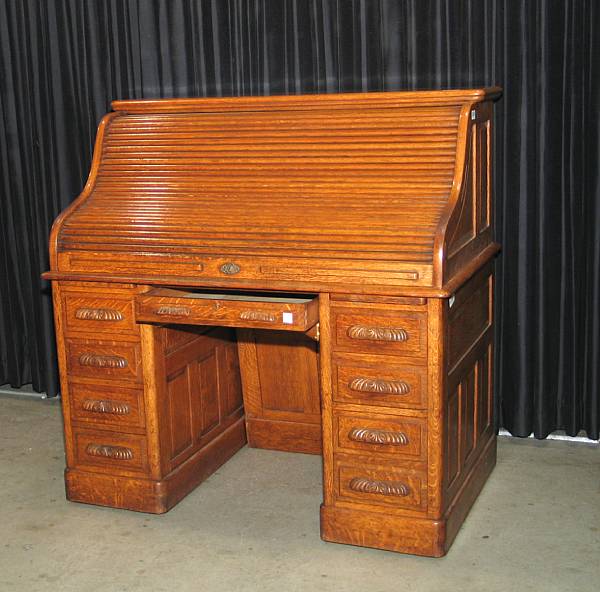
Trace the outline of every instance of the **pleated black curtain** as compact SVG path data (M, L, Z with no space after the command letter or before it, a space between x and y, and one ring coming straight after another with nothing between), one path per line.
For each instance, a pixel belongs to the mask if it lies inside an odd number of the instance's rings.
M96 124L114 98L283 94L466 87L496 84L504 86L504 95L496 110L495 164L496 235L504 249L498 264L498 367L499 423L515 434L542 437L559 428L572 435L584 429L591 438L599 438L600 416L600 123L598 114L600 103L600 5L594 0L147 0L0 0L0 168L3 192L0 213L0 382L18 386L31 381L36 389L56 395L58 386L49 288L38 276L48 268L47 243L51 220L80 192L89 169Z

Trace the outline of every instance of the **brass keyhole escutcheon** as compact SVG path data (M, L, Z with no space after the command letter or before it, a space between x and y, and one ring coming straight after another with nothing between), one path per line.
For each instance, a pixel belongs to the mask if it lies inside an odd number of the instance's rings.
M235 263L231 262L227 262L227 263L222 264L219 269L223 274L230 275L234 275L240 272L241 270L240 266Z

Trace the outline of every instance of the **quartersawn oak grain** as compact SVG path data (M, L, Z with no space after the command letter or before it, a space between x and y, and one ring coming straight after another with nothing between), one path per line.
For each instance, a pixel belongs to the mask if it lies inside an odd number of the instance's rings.
M67 496L70 500L154 513L166 512L247 442L252 446L323 454L322 539L428 556L444 555L496 461L493 421L493 259L499 248L492 238L491 150L492 104L501 91L493 89L268 97L118 101L99 126L90 175L80 197L55 220L50 241L51 271L45 275L53 284L67 462Z

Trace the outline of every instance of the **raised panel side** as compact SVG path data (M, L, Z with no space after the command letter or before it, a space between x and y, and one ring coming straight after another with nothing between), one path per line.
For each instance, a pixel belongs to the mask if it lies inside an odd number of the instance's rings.
M316 343L304 335L290 332L240 329L237 333L244 402L249 445L254 447L310 453L321 453L321 444L320 392L318 378L318 356Z
M445 455L446 461L446 469L444 472L444 476L446 488L452 486L458 477L461 471L460 458L460 428L461 414L460 416L462 394L460 385L448 397L446 407L446 417L447 421L446 438L445 446L447 451Z
M223 343L220 351L221 359L219 366L220 370L218 378L219 382L219 389L221 393L221 412L224 416L228 416L243 407L243 399L241 381L240 365L237 347L237 342L233 342Z
M449 210L445 224L443 218L436 239L436 270L435 279L440 286L449 281L493 244L491 212L491 119L492 105L488 102L473 105L464 112L463 129L464 140L459 143L458 150L462 150L462 155L457 156L457 175L453 189L454 196L449 200Z
M194 436L196 441L218 426L221 419L220 401L227 393L222 391L222 385L219 380L220 366L222 362L218 346L192 362L192 370L194 378L194 386L192 410L194 416Z
M446 256L449 261L467 244L475 238L477 232L475 215L476 211L475 197L477 193L475 189L478 179L478 163L474 155L477 150L477 144L474 131L476 124L471 124L469 132L467 142L463 188L455 210L450 220L446 233Z
M157 389L162 411L159 415L163 472L168 473L213 441L238 419L242 416L240 381L234 331L221 328L206 332L205 328L184 327L180 328L165 327L157 329ZM169 334L183 332L190 334L186 338Z
M443 487L444 510L450 508L470 482L477 482L477 471L482 457L489 449L491 439L495 437L493 430L492 404L493 324L493 278L489 264L458 291L448 313L448 324L446 342L446 389L444 458L446 458Z
M170 441L169 458L171 462L191 447L193 442L193 438L191 426L190 407L191 390L189 366L185 366L178 368L167 376L166 381L166 391L169 403L169 425Z

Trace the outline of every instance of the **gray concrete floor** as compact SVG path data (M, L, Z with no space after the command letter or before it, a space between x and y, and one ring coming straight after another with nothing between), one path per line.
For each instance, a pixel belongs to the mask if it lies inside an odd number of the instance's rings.
M66 502L62 478L64 462L59 403L49 400L20 399L0 396L0 591L146 591L369 591L434 592L451 591L598 591L600 584L600 449L594 445L500 438L497 466L445 559L430 559L322 542L319 537L318 509L321 499L321 460L316 456L244 449L165 516L154 516Z

